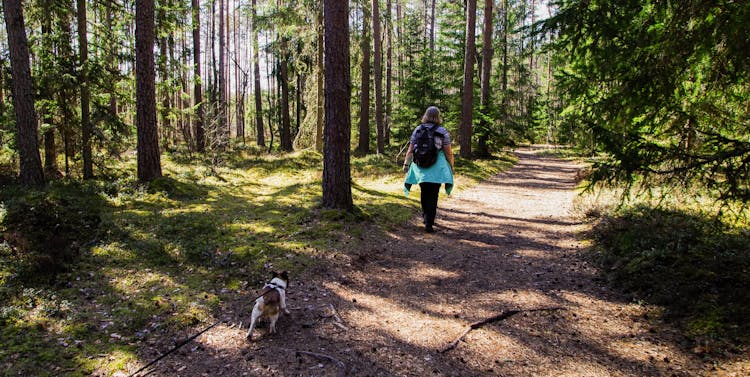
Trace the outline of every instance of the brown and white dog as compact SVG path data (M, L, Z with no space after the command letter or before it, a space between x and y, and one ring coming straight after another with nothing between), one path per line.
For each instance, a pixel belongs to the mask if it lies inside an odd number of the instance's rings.
M273 272L272 280L263 287L259 297L255 300L255 304L252 311L247 339L251 339L257 321L262 318L267 318L270 320L269 333L276 333L276 328L275 326L282 309L285 314L290 314L286 305L286 291L289 280L287 272L285 271L281 273Z

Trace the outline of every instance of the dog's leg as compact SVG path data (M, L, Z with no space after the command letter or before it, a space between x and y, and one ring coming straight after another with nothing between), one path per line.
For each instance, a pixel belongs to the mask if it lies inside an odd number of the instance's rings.
M269 334L270 332L271 334L276 333L276 323L279 317L279 313L278 312L270 316Z
M281 308L285 314L289 315L290 314L291 314L289 310L287 309L286 302L285 291L281 291L280 289L280 302Z
M262 313L260 308L261 304L260 302L256 302L256 304L253 309L251 316L251 319L248 332L247 334L247 338L248 340L252 338L252 334L255 326L258 319Z

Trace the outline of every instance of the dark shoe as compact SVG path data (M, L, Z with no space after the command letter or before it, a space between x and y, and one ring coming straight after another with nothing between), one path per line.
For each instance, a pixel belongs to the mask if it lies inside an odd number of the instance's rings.
M432 226L430 225L431 226L426 226L425 231L427 233L434 233L434 230Z

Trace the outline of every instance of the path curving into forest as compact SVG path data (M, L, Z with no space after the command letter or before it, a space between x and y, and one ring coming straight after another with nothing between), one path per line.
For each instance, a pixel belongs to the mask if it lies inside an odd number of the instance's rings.
M245 327L221 325L162 362L152 375L173 376L346 376L686 376L710 374L699 358L685 349L687 343L672 329L655 321L646 309L609 290L580 254L584 246L579 238L584 226L571 213L575 192L575 176L580 167L576 163L538 155L534 149L517 150L518 165L469 190L459 192L449 198L441 196L435 234L425 234L418 218L403 228L384 234L365 234L365 246L346 255L310 280L293 281L288 296L293 315L280 318L277 335L265 335L265 324L257 331L259 338L251 342L244 341ZM439 352L464 332L470 324L510 310L520 310L518 314L470 331L454 349ZM236 324L247 317L250 303L237 302L225 310L225 319Z

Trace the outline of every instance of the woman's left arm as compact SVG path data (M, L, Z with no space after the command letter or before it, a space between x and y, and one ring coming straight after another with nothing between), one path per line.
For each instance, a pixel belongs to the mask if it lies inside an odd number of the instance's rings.
M443 150L448 161L450 165L452 171L454 171L454 157L451 146L450 144L443 146Z

